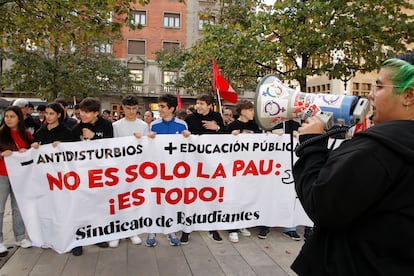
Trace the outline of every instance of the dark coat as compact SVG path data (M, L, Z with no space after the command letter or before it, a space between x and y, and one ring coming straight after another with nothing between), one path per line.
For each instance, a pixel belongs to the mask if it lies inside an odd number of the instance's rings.
M50 130L47 127L47 125L42 125L40 129L34 134L34 138L33 142L41 142L41 144L47 144L52 143L56 141L65 142L73 141L72 135L70 130L65 126L63 124L59 124L58 126Z
M297 152L299 159L293 169L297 194L306 212L315 224L314 233L305 243L299 255L291 268L300 275L347 275L414 275L414 120L409 121L393 121L380 124L356 134L354 138L332 151L327 149L327 138L306 145ZM312 135L299 136L302 143Z
M230 133L234 130L239 130L241 133L246 132L260 133L262 132L254 120L249 121L247 122L243 122L239 120L235 120L228 125L226 129L226 133Z

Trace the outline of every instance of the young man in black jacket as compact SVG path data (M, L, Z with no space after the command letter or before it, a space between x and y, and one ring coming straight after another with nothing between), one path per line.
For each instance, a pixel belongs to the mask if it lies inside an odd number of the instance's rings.
M79 104L79 106L81 113L81 122L72 129L72 135L75 140L76 141L91 140L107 138L114 138L112 124L107 120L103 119L100 115L101 104L99 100L95 98L87 97Z
M185 119L188 126L189 131L193 134L199 134L197 135L206 134L215 134L219 132L224 132L224 125L222 117L220 113L213 111L213 102L214 98L210 95L201 95L197 97L196 108L196 112L188 115Z
M221 114L213 111L213 102L214 98L210 95L201 95L197 97L196 106L196 112L188 115L185 120L188 126L188 130L193 134L201 135L202 134L208 134L225 133L224 125L223 120ZM215 231L210 231L210 237L218 243L222 242L222 239L218 231L214 230ZM188 244L189 233L183 232L180 240L181 244Z
M87 97L79 103L81 122L75 126L72 130L72 136L75 141L83 141L100 139L107 138L114 138L112 123L106 120L99 116L101 107L101 104L98 98ZM80 246L72 249L72 254L76 256L82 255L83 251L82 247ZM102 248L106 248L109 246L107 242L102 242L95 244Z

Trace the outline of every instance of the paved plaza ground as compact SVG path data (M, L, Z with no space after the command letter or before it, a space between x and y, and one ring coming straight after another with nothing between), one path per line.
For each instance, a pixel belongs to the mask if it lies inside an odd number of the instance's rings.
M166 236L161 234L157 235L158 245L154 247L148 247L143 244L134 246L128 239L122 240L119 247L102 249L94 245L85 247L83 256L76 257L71 254L59 254L52 250L33 247L29 249L15 248L12 230L10 210L8 201L5 216L3 230L6 244L9 248L9 254L5 257L0 257L0 276L11 276L28 275L33 276L66 275L70 276L79 275L149 275L153 276L160 275L172 276L201 275L213 276L220 275L241 275L245 276L254 275L297 275L289 268L303 244L303 241L294 241L284 236L280 228L272 228L267 240L257 238L258 228L251 228L252 237L244 237L239 235L240 239L239 243L229 243L227 231L220 231L223 238L223 243L219 244L210 239L207 232L193 232L190 236L190 244L176 247L169 246ZM303 227L298 227L298 233L303 237ZM145 242L146 235L142 233L141 238Z

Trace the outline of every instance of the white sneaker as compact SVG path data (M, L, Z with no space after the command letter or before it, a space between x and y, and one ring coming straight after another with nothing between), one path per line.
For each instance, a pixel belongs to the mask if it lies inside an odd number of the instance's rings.
M251 236L251 232L245 228L243 228L238 231L240 232L242 236L248 237Z
M239 242L238 233L236 232L233 232L229 233L229 240L234 243L235 243Z
M3 253L7 252L8 250L6 246L5 247L4 243L0 243L0 254Z
M132 243L133 244L138 245L142 243L142 242L141 238L137 235L130 237L130 239Z
M119 240L114 240L109 242L109 247L114 248L118 247L119 245Z
M22 248L30 248L32 245L31 241L27 239L24 239L15 243L16 245Z

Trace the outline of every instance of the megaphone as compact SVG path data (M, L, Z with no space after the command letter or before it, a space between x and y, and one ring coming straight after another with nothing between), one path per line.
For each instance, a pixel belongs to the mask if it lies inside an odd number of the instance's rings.
M271 130L278 124L283 121L294 119L304 120L310 116L317 115L325 124L325 128L329 129L335 124L346 126L350 126L363 121L369 111L369 103L368 99L355 96L343 95L306 93L297 91L285 85L273 74L269 74L262 78L256 89L254 108L256 122L263 130Z

